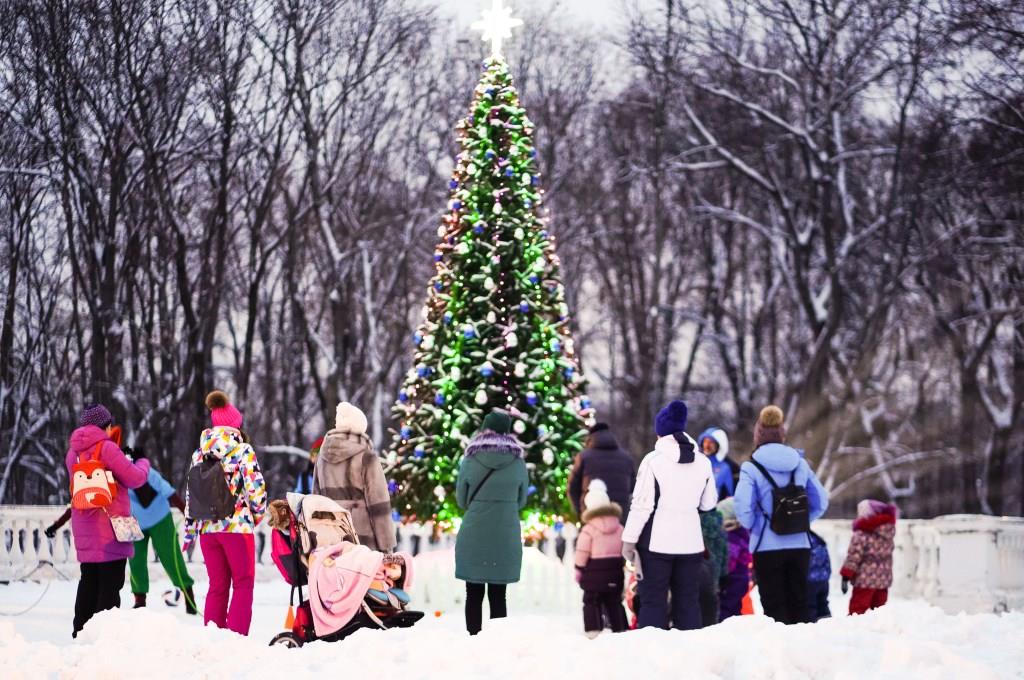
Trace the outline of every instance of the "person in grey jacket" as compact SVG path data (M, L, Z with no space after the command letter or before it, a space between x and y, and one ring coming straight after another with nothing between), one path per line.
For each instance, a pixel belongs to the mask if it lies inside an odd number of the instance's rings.
M346 401L337 406L335 427L325 435L314 469L313 493L326 496L336 501L350 512L361 543L375 550L391 552L397 544L390 496L382 465L366 432L367 420L363 412Z

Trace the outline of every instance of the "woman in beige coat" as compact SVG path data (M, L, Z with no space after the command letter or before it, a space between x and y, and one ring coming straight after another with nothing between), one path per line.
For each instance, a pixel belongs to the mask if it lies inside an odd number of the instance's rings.
M368 419L358 408L346 401L337 406L335 428L329 431L323 441L314 471L313 493L326 496L336 501L350 512L361 543L375 550L387 552L393 550L397 543L389 491L380 460L366 432Z

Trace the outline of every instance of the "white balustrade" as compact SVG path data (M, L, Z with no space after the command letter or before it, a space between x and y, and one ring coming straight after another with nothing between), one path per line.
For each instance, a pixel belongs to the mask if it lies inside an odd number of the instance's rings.
M1024 518L999 518L966 514L926 520L901 520L897 525L892 598L924 599L950 612L994 612L1024 609ZM0 581L55 578L77 578L78 567L69 523L51 540L42 532L65 511L61 506L0 506ZM526 553L522 583L510 592L511 601L529 602L533 606L563 611L578 604L579 592L573 578L573 551L576 535L576 527L567 524L560 533L565 542L563 559L558 560L557 534L549 529L540 550ZM456 538L447 533L432 543L429 528L416 525L399 526L399 548L413 553L414 537L418 537L417 582L414 595L426 606L445 606L462 600L463 585L453 578L452 550ZM852 533L852 523L847 520L820 520L813 528L828 544L833 567L834 586L838 587L838 576ZM265 522L256 529L259 580L279 579L270 557L270 528ZM197 547L186 560L201 565L203 553ZM174 510L178 525L182 517Z

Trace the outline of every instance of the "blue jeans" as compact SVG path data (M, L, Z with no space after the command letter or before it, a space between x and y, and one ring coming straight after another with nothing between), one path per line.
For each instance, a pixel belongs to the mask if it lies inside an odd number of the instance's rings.
M671 619L672 627L683 630L693 630L701 628L701 614L698 601L700 573L703 554L671 555L640 549L640 558L643 578L637 586L641 605L638 617L638 627L656 627L665 629L669 628L668 607L668 597L671 592Z

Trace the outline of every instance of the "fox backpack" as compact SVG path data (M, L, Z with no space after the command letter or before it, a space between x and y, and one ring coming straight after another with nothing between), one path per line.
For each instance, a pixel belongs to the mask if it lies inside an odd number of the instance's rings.
M110 505L116 496L117 486L112 473L103 465L100 454L103 442L99 442L96 447L91 458L85 453L79 455L78 460L72 467L70 488L73 508L79 510L102 509Z

